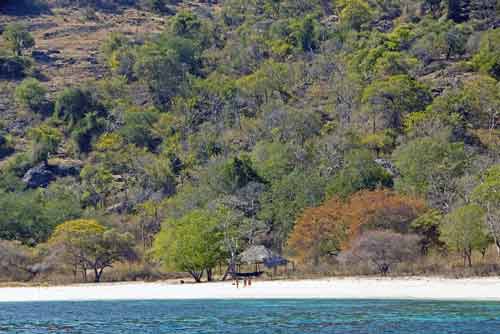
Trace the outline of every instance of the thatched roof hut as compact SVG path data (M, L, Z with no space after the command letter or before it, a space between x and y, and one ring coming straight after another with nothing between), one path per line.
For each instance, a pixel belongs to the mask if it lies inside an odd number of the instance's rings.
M265 259L272 257L274 255L273 252L264 246L260 245L255 245L257 246L252 246L240 254L240 262L248 264L263 263Z
M284 258L270 250L262 245L255 245L257 246L252 246L244 251L240 256L240 262L247 264L263 264L269 268L275 267L280 265L284 265L289 261Z

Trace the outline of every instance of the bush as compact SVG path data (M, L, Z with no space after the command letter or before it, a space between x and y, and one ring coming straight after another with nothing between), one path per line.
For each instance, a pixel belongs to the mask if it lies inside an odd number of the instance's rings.
M146 9L156 13L163 14L171 14L171 15L175 14L174 10L168 7L169 4L175 4L179 2L180 1L170 0L142 0L141 5Z
M15 23L7 25L3 33L3 37L7 45L7 47L11 49L15 56L22 56L23 50L31 48L35 45L35 41L33 37L27 29L27 28L20 24Z
M4 134L0 132L0 159L2 159L7 156L11 154L14 151L10 144L8 137Z
M15 12L12 14L19 15L33 15L40 14L45 12L49 12L49 8L48 4L46 0L6 0L4 6L14 8Z
M62 140L62 133L58 129L54 128L44 125L40 126L40 127L31 129L30 134L29 132L32 142L32 160L35 164L40 161L46 161L51 153L55 153L60 144Z
M104 114L104 108L92 95L91 90L80 88L67 88L61 93L59 95L56 100L54 113L55 117L68 123L69 127L71 128L75 125L87 115L92 112L96 113L98 115Z
M47 89L37 80L33 78L30 78L25 80L16 88L15 92L15 96L16 102L34 112L39 113L47 112L49 108L49 104L47 100Z
M0 79L19 79L23 78L26 74L31 65L30 61L19 57L1 56L0 54Z

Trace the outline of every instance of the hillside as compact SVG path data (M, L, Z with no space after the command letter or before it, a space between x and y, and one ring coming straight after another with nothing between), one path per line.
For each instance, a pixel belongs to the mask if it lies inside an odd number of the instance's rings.
M265 246L272 259L284 256L299 264L300 273L361 274L491 274L500 272L495 248L500 249L500 3L495 0L342 0L334 1L270 0L254 1L78 0L26 0L0 3L0 241L2 280L87 280L87 274L108 280L155 279L172 272L187 272L197 281L205 274L210 281L216 268L233 271L241 253L252 246Z

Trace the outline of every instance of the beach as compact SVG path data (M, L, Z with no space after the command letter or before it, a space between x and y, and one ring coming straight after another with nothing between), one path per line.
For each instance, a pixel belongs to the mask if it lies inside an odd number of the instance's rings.
M252 287L244 287L236 288L230 281L196 284L186 284L159 282L153 283L136 282L130 283L107 283L44 287L12 287L0 288L0 302L74 301L138 300L178 300L201 299L401 299L434 300L495 301L500 301L500 278L479 278L457 279L435 278L415 278L332 278L305 280L252 281Z

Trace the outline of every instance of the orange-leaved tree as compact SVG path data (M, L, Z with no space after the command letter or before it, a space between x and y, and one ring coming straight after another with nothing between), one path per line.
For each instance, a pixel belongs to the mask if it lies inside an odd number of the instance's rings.
M288 248L298 261L305 262L312 260L316 266L321 258L333 255L340 251L340 247L346 236L346 227L343 221L345 204L339 198L333 198L326 201L320 206L312 208L307 208L298 219L288 240Z
M307 262L312 261L316 266L322 258L327 258L345 249L349 249L351 244L366 230L389 230L405 234L411 232L411 222L425 212L426 208L424 202L419 199L400 195L393 191L380 189L372 191L367 190L358 192L352 195L345 202L337 198L328 200L318 207L305 209L297 221L288 241L288 248L294 257L301 262Z
M380 189L373 191L361 191L354 194L348 199L345 218L343 218L346 222L348 226L348 237L343 245L344 248L349 246L349 243L360 236L366 230L391 230L400 233L406 233L410 232L412 221L422 214L426 211L425 203L420 199L401 195L393 191Z

